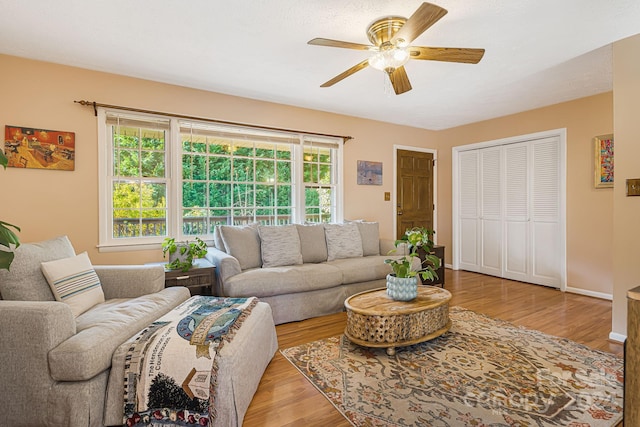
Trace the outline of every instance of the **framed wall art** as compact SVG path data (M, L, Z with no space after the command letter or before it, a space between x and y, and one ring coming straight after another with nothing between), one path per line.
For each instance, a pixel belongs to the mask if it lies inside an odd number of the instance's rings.
M7 158L9 167L73 171L75 167L75 132L61 131L6 125L5 130L4 151Z
M614 141L613 134L608 134L594 137L594 143L595 163L594 167L595 177L595 188L612 188L614 184Z
M357 160L357 185L382 185L382 162L377 162Z

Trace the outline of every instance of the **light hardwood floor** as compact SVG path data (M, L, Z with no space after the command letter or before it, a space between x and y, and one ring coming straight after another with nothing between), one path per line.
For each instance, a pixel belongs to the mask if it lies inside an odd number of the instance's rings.
M623 344L608 340L611 324L611 301L562 292L555 289L466 272L446 270L446 287L453 295L451 305L459 306L522 326L557 336L565 337L588 346L623 356ZM319 426L351 426L338 411L278 352L273 359L267 369L245 417L244 427ZM346 323L346 313L332 315L276 326L280 349L344 333Z

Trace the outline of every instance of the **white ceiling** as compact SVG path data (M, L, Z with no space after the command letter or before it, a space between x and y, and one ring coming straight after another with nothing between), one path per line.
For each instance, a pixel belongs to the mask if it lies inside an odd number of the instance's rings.
M640 0L432 0L450 12L411 44L420 46L486 48L485 56L478 65L412 60L405 66L414 90L398 96L387 93L384 74L369 67L327 89L319 85L366 58L368 52L307 45L308 40L319 37L369 44L365 30L374 19L389 15L410 16L422 2L416 0L186 0L0 0L0 53L81 67L239 96L435 130L448 128L612 90L612 42L640 33Z

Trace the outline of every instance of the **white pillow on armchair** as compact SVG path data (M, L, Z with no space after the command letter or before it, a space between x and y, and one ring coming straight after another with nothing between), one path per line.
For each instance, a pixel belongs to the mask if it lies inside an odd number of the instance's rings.
M51 261L41 263L42 270L50 286L56 300L63 302L69 305L75 317L80 315L94 306L105 301L104 295L100 281L85 251L77 256Z

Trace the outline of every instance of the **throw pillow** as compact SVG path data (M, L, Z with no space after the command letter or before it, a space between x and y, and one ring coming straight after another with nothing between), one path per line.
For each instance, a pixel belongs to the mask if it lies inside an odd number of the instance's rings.
M238 226L220 225L220 232L226 253L234 257L238 260L242 270L253 268L258 268L262 265L259 234L256 225Z
M261 241L262 268L301 264L303 260L300 245L300 241L297 229L295 225L284 225L280 226L259 226L258 231Z
M356 224L360 233L361 237L363 253L364 256L380 255L379 230L379 224L376 222L356 222Z
M220 231L220 226L216 226L214 229L214 246L219 250L223 252L226 252Z
M104 295L100 281L85 251L77 256L53 261L43 262L41 264L42 271L45 276L54 295L56 300L63 302L69 305L75 317L78 316L97 304L105 301Z
M67 236L63 236L41 242L29 243L22 243L14 252L15 256L9 271L0 269L0 293L5 300L26 301L54 301L55 299L41 269L41 262L50 261L75 256L75 251Z
M363 256L362 240L357 226L354 222L347 224L324 224L328 255L327 261L331 261L337 259L359 257Z
M319 263L327 261L328 254L327 251L327 246L325 238L325 230L323 224L312 224L306 225L296 224L300 242L303 263Z

